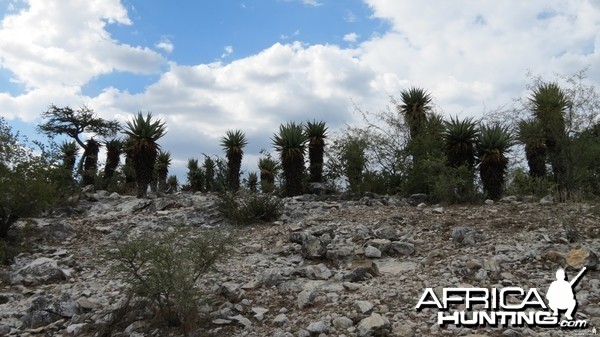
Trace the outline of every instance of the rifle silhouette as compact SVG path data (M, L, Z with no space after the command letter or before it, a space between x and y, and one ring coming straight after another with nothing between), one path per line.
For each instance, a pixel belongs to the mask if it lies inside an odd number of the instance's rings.
M572 288L574 284L575 284L585 271L586 269L585 265L580 272L578 274L572 281L571 279L570 285Z

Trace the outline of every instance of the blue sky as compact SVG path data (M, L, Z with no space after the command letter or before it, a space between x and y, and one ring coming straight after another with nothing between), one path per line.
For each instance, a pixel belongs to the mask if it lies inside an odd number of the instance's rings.
M123 2L134 25L111 25L106 28L116 40L133 45L153 45L157 47L162 43L164 53L168 54L168 59L180 65L195 65L199 63L228 62L253 55L271 46L276 42L287 42L298 40L308 44L335 44L345 46L352 46L371 36L384 33L389 27L386 21L370 17L372 13L368 6L360 0L332 1L315 3L289 0L253 1L178 1L176 6L164 1L127 1ZM84 86L84 94L97 94L108 85L134 93L142 91L144 87L156 81L159 76L139 76L120 72L102 76Z
M151 111L166 122L169 131L160 144L174 156L172 171L182 177L187 158L201 158L203 153L220 155L219 138L229 129L243 129L250 140L243 164L244 171L255 171L260 149L273 150L269 140L282 122L323 119L334 133L346 123L360 123L360 118L354 110L377 111L389 108L391 95L411 86L425 87L433 95L437 111L447 116L480 116L489 111L510 105L514 98L526 96L527 71L552 79L555 74L571 74L588 66L588 83L598 86L600 75L600 3L596 0L506 0L499 2L460 0L443 1L351 0L159 1L143 0L1 0L0 9L0 115L25 134L33 134L40 115L50 104L75 107L85 104L103 117L123 122L139 111Z

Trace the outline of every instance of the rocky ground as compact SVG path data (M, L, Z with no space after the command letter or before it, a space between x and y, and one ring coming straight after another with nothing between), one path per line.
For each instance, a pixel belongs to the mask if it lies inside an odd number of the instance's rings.
M285 200L285 213L278 221L239 228L228 226L215 208L215 196L203 194L182 194L145 200L100 191L88 193L77 206L47 217L22 221L15 227L28 237L27 244L31 252L18 255L13 264L0 271L0 336L97 336L103 331L105 336L180 336L180 330L161 326L132 305L130 310L118 310L127 300L126 286L109 274L109 264L100 257L118 238L166 231L181 222L199 232L224 229L236 232L240 240L216 273L207 274L198 285L214 296L212 302L200 308L206 321L190 335L197 336L516 336L566 336L590 333L593 326L600 330L600 285L598 256L600 245L600 205L592 203L562 204L545 199L541 202L507 197L500 202L463 206L426 205L418 196L408 199L370 195L354 201L342 200L337 196L319 197L307 195ZM414 310L425 288L434 288L437 294L444 287L469 287L500 288L511 286L538 289L544 295L559 267L565 267L568 277L574 277L584 265L588 268L575 289L578 302L576 319L588 321L585 330L533 327L484 327L468 328L437 324L437 309Z

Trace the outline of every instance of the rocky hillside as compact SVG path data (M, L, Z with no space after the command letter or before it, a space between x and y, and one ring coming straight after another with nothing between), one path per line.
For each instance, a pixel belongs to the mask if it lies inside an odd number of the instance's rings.
M215 208L215 196L201 194L186 194L143 200L99 191L88 195L73 209L66 209L52 216L20 222L17 227L27 236L28 253L17 256L13 264L0 271L0 336L131 336L181 336L181 330L160 325L132 301L127 309L121 309L127 301L126 285L115 279L101 253L111 248L115 239L168 231L181 222L198 232L220 230L234 231L241 240L216 271L203 277L199 284L213 299L200 308L205 321L192 335L203 336L562 336L577 333L556 328L526 327L486 327L468 328L437 324L437 309L414 310L425 288L434 288L437 294L444 287L535 287L545 294L559 267L566 267L567 276L574 277L584 265L588 268L576 288L578 307L575 318L588 321L587 333L594 326L600 328L600 283L597 252L600 248L600 204L558 204L545 199L541 202L523 202L511 197L481 205L443 207L422 203L418 196L408 200L395 197L368 196L356 201L344 201L335 196L320 198L308 195L285 200L285 212L278 221L241 228L229 226Z

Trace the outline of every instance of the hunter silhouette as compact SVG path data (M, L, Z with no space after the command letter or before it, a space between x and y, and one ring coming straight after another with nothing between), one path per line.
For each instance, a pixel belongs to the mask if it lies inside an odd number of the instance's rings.
M561 268L556 271L556 281L552 282L547 292L546 297L549 301L548 303L553 312L554 317L558 315L558 310L567 310L566 317L568 320L572 320L572 314L577 304L575 298L573 290L573 286L579 277L582 275L586 268L584 267L576 277L571 282L565 281L565 271Z

